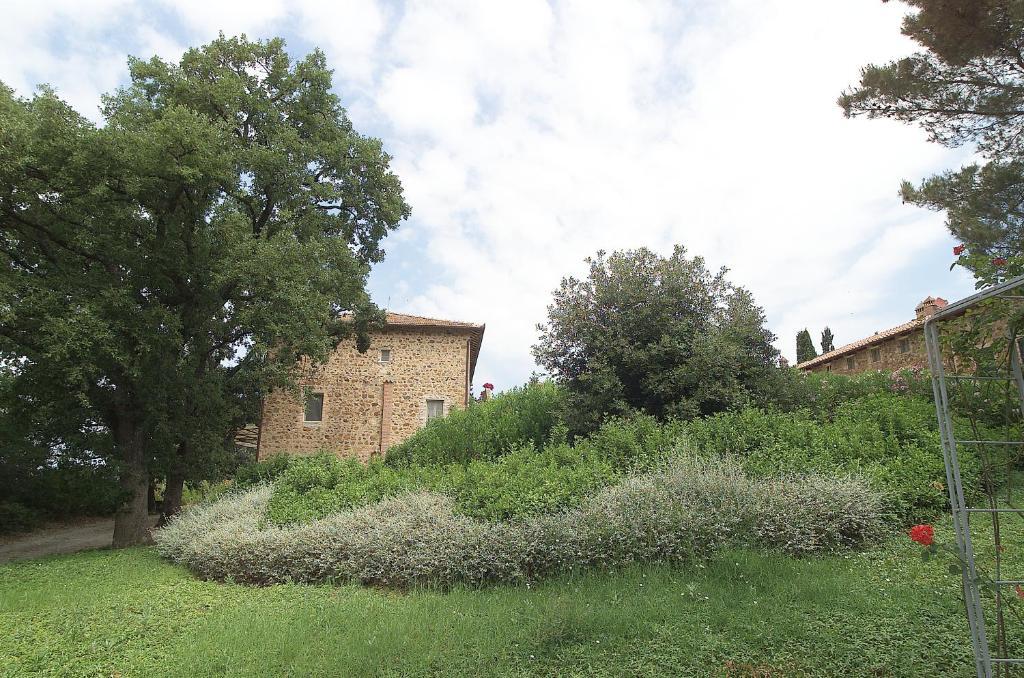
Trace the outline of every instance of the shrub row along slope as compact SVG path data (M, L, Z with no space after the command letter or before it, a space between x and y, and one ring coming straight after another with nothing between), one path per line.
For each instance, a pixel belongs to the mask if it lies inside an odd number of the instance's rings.
M245 488L259 481L276 480L268 511L271 522L283 525L311 520L413 491L427 490L450 496L457 512L471 517L495 520L540 514L577 506L583 499L634 474L654 469L681 451L710 458L735 458L753 478L811 472L836 475L861 474L887 497L886 509L899 527L933 519L946 505L945 475L931 401L891 390L891 379L870 375L860 379L806 379L803 383L812 407L785 412L750 408L686 422L659 422L646 415L610 419L592 434L567 443L565 429L553 415L558 403L558 391L550 383L529 387L434 422L389 453L367 465L326 455L309 458L275 458L252 467L239 476L238 485ZM981 469L973 450L961 450L962 475L969 492L977 491Z
M723 546L751 546L801 554L862 546L881 535L883 498L859 479L810 476L770 481L750 478L734 463L678 458L662 470L639 475L601 491L572 509L514 520L480 521L458 513L449 497L429 492L411 493L308 522L280 528L262 520L274 490L265 484L189 511L158 533L157 544L161 554L207 578L256 584L350 582L392 587L420 584L439 586L529 581L550 574L590 567L616 567L635 562L675 562L706 558Z
M236 478L235 491L222 501L193 511L159 535L162 552L205 576L254 582L351 580L384 585L475 583L529 579L554 571L643 560L681 560L705 556L723 544L782 549L794 554L862 545L880 531L934 518L945 506L944 472L931 402L906 390L907 379L872 376L856 380L806 378L798 381L810 406L789 411L741 410L687 422L659 422L645 414L611 419L591 434L571 441L558 414L562 395L551 383L527 387L432 423L381 458L366 464L327 455L273 458L244 469ZM978 487L978 460L964 450L962 461L966 486Z

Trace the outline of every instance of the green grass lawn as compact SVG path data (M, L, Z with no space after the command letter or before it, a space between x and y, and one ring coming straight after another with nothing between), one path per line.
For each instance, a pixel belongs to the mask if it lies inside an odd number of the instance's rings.
M150 549L101 551L0 566L0 675L189 675L726 675L965 676L974 669L956 579L948 574L946 561L921 562L913 545L902 536L869 553L803 560L746 552L723 553L705 566L644 567L551 580L528 589L503 587L480 590L389 592L353 587L282 585L262 589L198 581L186 571L163 561Z

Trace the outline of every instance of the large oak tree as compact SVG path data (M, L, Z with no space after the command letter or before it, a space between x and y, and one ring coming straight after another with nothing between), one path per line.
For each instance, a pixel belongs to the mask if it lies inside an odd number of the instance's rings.
M677 245L667 258L647 249L598 254L586 260L590 266L588 278L565 277L554 294L547 322L538 326L540 341L532 348L536 361L568 389L568 417L575 433L594 429L604 416L644 411L660 417L692 417L761 401L778 370L778 351L772 346L775 336L764 327L765 316L748 291L727 281L725 269L710 272L701 257L687 257L685 248Z
M26 100L0 85L0 350L10 366L26 404L76 414L67 427L108 432L127 501L116 514L114 545L134 544L147 539L146 498L150 474L166 473L171 490L229 446L231 430L250 416L265 389L294 384L297 355L323 360L338 341L354 335L365 349L366 331L380 316L364 289L369 266L382 258L381 239L410 212L379 140L356 133L332 88L331 75L321 51L291 62L280 39L260 42L222 36L209 45L187 51L178 64L130 59L130 84L103 99L103 125L91 124L47 89Z

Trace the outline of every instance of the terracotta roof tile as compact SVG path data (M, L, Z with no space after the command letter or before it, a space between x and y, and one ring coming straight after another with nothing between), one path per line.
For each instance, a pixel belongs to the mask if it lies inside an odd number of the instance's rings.
M482 328L483 325L474 323L441 319L401 313L386 312L386 323L392 325L415 326L437 326L459 328Z

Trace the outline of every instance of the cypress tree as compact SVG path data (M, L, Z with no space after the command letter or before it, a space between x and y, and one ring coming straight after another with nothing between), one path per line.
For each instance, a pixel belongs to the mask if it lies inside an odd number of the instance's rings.
M815 358L818 354L808 330L806 328L796 334L797 364L802 363Z
M833 335L829 327L827 325L822 332L821 339L821 349L823 355L834 350Z

